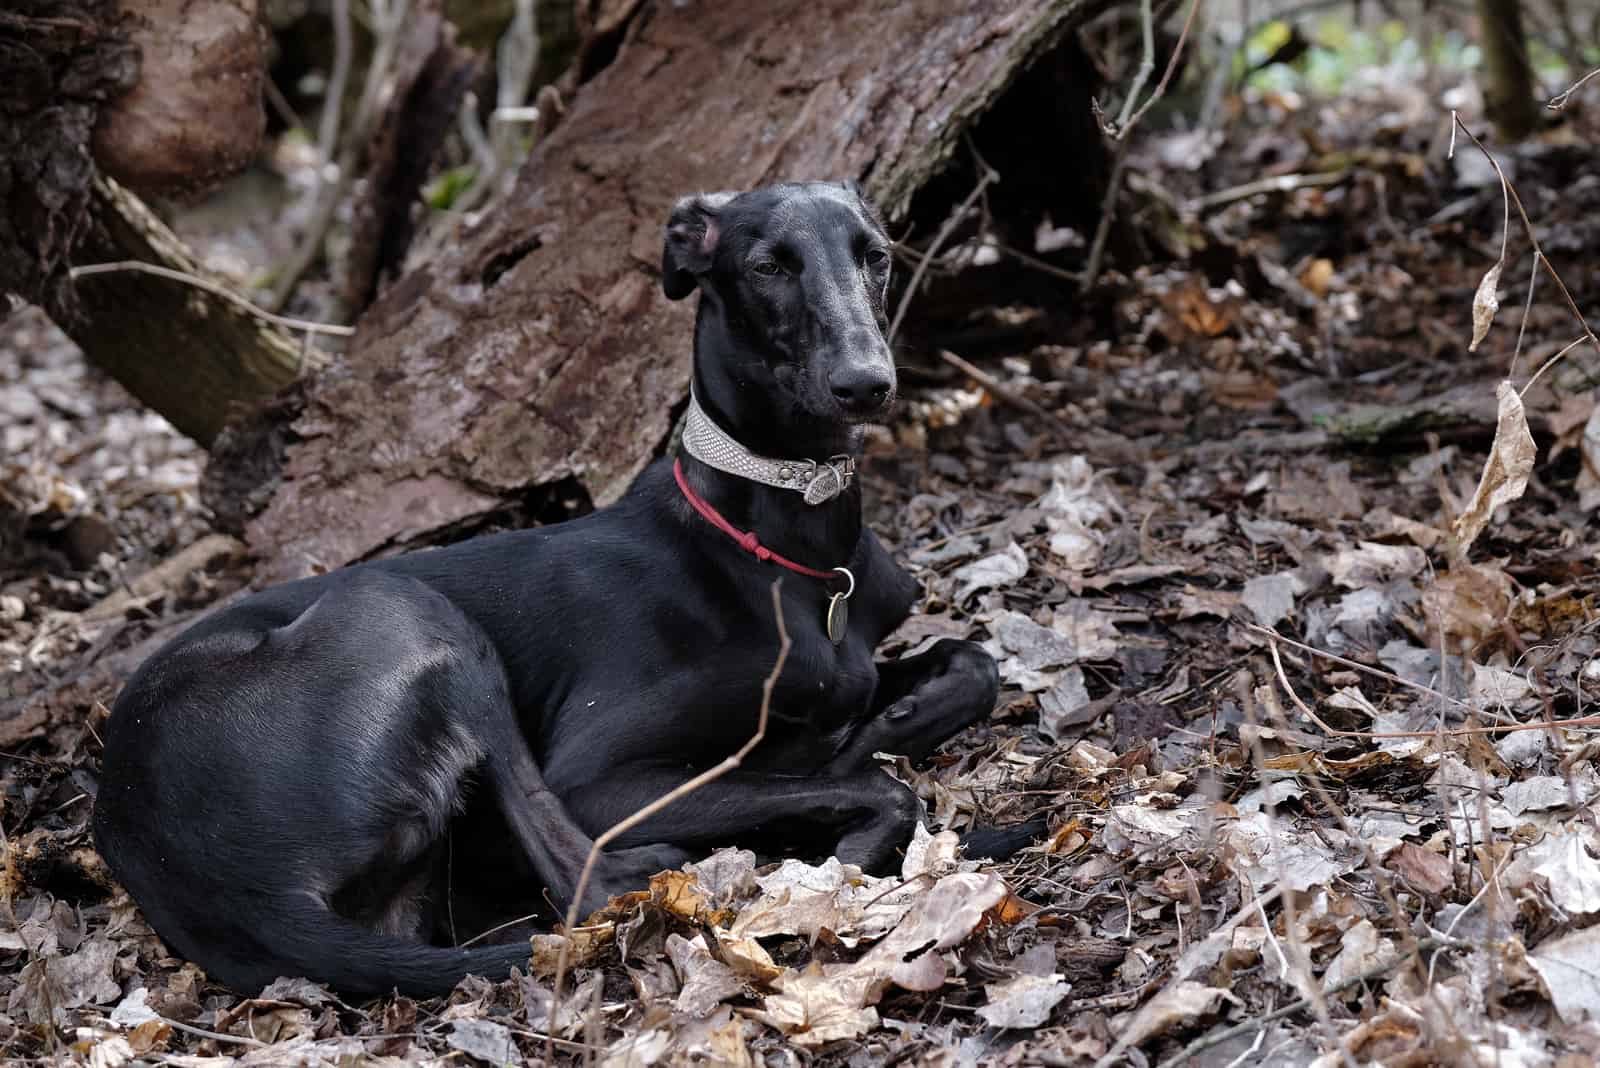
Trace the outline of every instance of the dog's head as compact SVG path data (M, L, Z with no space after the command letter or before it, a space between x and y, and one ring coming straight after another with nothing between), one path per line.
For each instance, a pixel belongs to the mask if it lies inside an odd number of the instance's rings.
M700 290L702 328L710 327L729 343L717 346L743 362L725 370L738 384L775 389L795 412L823 422L856 424L883 418L896 392L894 367L886 337L885 299L891 270L890 241L857 185L850 183L785 184L743 193L702 194L681 199L671 213L666 232L661 283L667 296L675 301Z

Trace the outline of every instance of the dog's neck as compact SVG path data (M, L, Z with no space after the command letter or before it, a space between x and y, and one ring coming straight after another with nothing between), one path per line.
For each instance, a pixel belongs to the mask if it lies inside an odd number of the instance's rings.
M755 530L762 544L802 564L825 570L848 563L861 534L861 500L858 480L832 499L812 505L796 490L773 487L714 468L686 454L681 458L691 487L740 530ZM751 453L775 459L824 460L844 454L859 459L863 434L861 427L827 423L789 411L767 391L742 385L718 370L747 361L761 361L760 355L704 346L728 343L726 337L709 338L698 328L693 388L699 404L713 422Z

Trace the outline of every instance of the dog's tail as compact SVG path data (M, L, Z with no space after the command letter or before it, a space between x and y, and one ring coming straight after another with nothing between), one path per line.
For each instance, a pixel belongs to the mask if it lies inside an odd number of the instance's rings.
M1038 840L1048 831L1048 816L1038 816L1024 822L1003 827L981 826L970 829L961 838L964 854L969 859L1003 861L1011 858L1014 854Z
M374 931L338 915L312 899L306 898L283 904L251 933L260 953L252 959L217 960L216 945L191 957L204 965L211 976L242 993L253 993L280 976L303 977L326 984L347 998L384 996L396 990L416 998L448 994L461 979L471 973L494 981L508 977L513 966L528 970L530 953L527 941L466 948L440 947Z

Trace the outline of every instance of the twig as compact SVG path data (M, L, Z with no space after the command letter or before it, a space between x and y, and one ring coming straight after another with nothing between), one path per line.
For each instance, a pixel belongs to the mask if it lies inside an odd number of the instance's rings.
M736 752L713 767L681 784L609 828L592 842L566 915L565 926L568 933L577 927L582 900L598 858L607 844L670 805L739 767L746 756L764 739L768 725L772 695L792 645L784 620L780 595L781 579L775 579L771 586L771 600L779 638L779 650L772 668L763 683L757 726L753 734ZM552 999L548 1030L553 1035L559 1026L557 1012L571 944L570 937L562 940L552 987ZM553 1048L547 1045L546 1060L553 1058Z
M274 310L282 308L321 249L342 196L354 180L354 172L359 153L364 151L381 114L383 104L394 91L391 70L400 46L400 35L405 24L410 0L371 0L375 43L361 97L337 162L338 174L333 184L320 181L313 189L314 206L305 233L274 281L270 302Z
M1189 209L1197 211L1217 207L1265 193L1280 192L1291 192L1301 188L1336 185L1348 175L1348 169L1335 172L1320 172L1282 175L1264 178L1198 197L1188 203Z
M1140 0L1140 19L1142 42L1142 58L1127 92L1120 112L1115 122L1108 127L1103 127L1103 132L1117 140L1134 121L1133 111L1137 97L1154 69L1154 37L1152 0Z
M161 1021L176 1030L203 1038L224 1042L260 1048L264 1048L268 1043L252 1037L232 1035L203 1029L163 1016L156 1015Z
M1112 169L1102 201L1100 215L1090 246L1080 283L1080 291L1087 292L1093 288L1101 269L1104 252L1115 216L1116 203L1127 156L1127 142L1117 141L1115 149Z
M991 394L1002 401L1035 415L1046 421L1059 434L1068 442L1075 436L1072 429L1054 413L1012 390L992 375L959 356L947 350L939 350L940 359L977 381Z
M1123 122L1119 116L1118 129L1111 135L1117 140L1122 141L1127 134L1142 118L1152 105L1162 97L1173 75L1184 48L1201 1L1193 0L1179 36L1162 77L1142 106ZM1144 23L1145 45L1148 57L1153 50L1151 40L1152 30L1150 4L1145 0L1141 12ZM1131 90L1123 109L1125 114L1147 72L1141 63L1140 75L1136 77L1135 90Z
M1309 654L1384 680L1451 703L1468 712L1478 712L1477 708L1471 704L1458 698L1451 697L1432 687L1411 681L1392 673L1314 647L1284 636L1269 628L1246 622L1244 627L1276 642L1282 643Z
M1586 340L1600 354L1600 340L1589 326L1586 318L1548 257L1544 254L1536 233L1519 195L1504 173L1498 162L1482 142L1462 121L1457 112L1452 111L1450 155L1453 155L1457 128L1467 136L1491 164L1501 182L1504 197L1510 204L1514 204L1522 221L1526 235L1535 253L1535 267L1542 264L1560 291L1569 309L1577 320ZM1506 239L1503 234L1501 259L1504 260ZM1509 212L1507 212L1507 230L1509 227ZM1541 375L1549 364L1539 370ZM1562 354L1570 350L1570 345ZM1529 386L1524 386L1523 394Z
M1561 93L1547 102L1546 107L1550 110L1558 111L1565 108L1571 96L1585 84L1600 75L1600 67L1589 72Z
M1195 1055L1282 1018L1298 1014L1311 1006L1311 999L1303 997L1290 1004L1220 1031L1214 1031L1193 1041L1182 1050L1159 1064L1157 1068L1177 1068ZM1345 980L1323 991L1323 997L1335 996L1345 991L1390 974L1407 961L1409 957L1398 957L1393 960ZM1456 939L1430 937L1419 940L1417 947L1420 953L1440 948L1459 948L1464 944Z
M1247 629L1259 631L1274 639L1270 648L1280 685L1303 715L1330 736L1366 739L1432 738L1511 733L1528 730L1569 729L1575 727L1600 726L1600 715L1573 718L1551 722L1498 724L1489 726L1452 728L1423 731L1376 732L1338 730L1325 723L1299 696L1287 679L1276 643L1290 641L1268 629L1246 624ZM1304 646L1299 646L1319 655L1338 658ZM1395 681L1406 682L1396 677Z
M916 293L922 278L940 248L974 204L983 194L988 186L999 179L998 173L979 161L979 179L974 188L945 222L924 254L914 271L898 306L888 332L888 340L892 346L911 301Z
M326 171L335 161L342 108L352 57L352 26L349 0L331 0L335 51L332 69L323 100L323 110L319 120L317 145L319 158L314 191L319 192L327 178Z
M1292 964L1273 940L1284 973L1292 967L1295 983L1307 1001L1327 1041L1339 1050L1341 1059L1347 1068L1356 1068L1353 1058L1340 1040L1328 1008L1327 994L1318 982L1300 929L1294 894L1285 894L1282 901L1284 930L1292 956ZM1270 849L1276 864L1280 885L1288 883L1289 877L1284 845L1279 834L1279 819L1272 791L1267 789L1266 758L1259 729L1254 730L1250 739L1249 748L1258 781L1263 784L1263 810ZM1258 727L1251 705L1244 703L1244 714L1251 727ZM1271 924L1262 908L1263 928L1268 938L1273 939Z
M304 331L308 334L325 334L344 337L354 335L354 328L349 326L320 323L279 315L260 308L242 296L219 284L193 274L141 261L130 260L74 266L68 272L74 281L81 277L125 271L145 273L186 284L233 303L261 320L289 329Z
M512 919L488 929L460 943L458 948L467 948L507 928L526 922L537 919L541 913L534 913Z

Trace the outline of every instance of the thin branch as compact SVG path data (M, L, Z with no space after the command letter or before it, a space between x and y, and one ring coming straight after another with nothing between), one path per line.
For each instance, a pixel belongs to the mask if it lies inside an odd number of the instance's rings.
M1127 156L1127 142L1117 141L1112 169L1102 201L1100 215L1090 247L1079 287L1083 293L1091 290L1098 279L1110 230L1115 218L1116 203Z
M889 328L888 339L892 346L912 299L915 295L924 274L946 240L988 187L999 179L999 174L980 161L976 162L980 171L979 179L974 188L945 222L924 254L922 259L913 272Z
M1565 108L1573 94L1589 81L1600 75L1600 67L1589 72L1561 93L1547 102L1546 107L1551 110L1559 111Z
M1325 723L1298 694L1288 681L1276 643L1288 640L1266 629L1247 624L1248 629L1263 631L1275 640L1270 648L1280 686L1303 715L1330 736L1356 738L1367 740L1382 739L1459 737L1472 735L1503 734L1531 730L1547 730L1553 727L1565 729L1577 727L1600 726L1600 715L1573 718L1551 722L1498 724L1489 726L1440 729L1425 731L1377 732L1339 730Z
M262 309L238 294L219 284L193 274L141 261L130 260L74 266L69 273L72 279L99 274L130 271L149 274L189 285L231 302L260 319L284 328L304 331L308 334L325 334L344 337L354 335L354 328L349 326L320 323L279 315Z
M383 106L394 90L391 77L408 11L410 0L372 0L374 47L361 97L337 162L338 173L333 183L319 182L312 194L314 205L305 233L274 281L270 302L274 310L281 309L321 250L341 199L352 183L359 154L365 150L382 112Z
M1303 997L1288 1005L1222 1030L1212 1032L1191 1042L1180 1051L1159 1064L1157 1068L1178 1068L1200 1053L1241 1035L1248 1034L1280 1019L1298 1014L1311 1007L1311 999ZM1387 976L1405 963L1408 958L1398 957L1393 960L1346 979L1322 992L1324 997L1334 997L1348 990ZM1456 939L1429 937L1418 941L1418 952L1426 952L1441 948L1460 948L1464 944Z
M1153 104L1163 96L1182 54L1201 1L1193 0L1190 7L1177 42L1161 79L1150 95L1134 114L1124 122L1119 119L1118 128L1112 136L1117 140L1123 140L1129 131L1138 123ZM1145 2L1142 13L1146 20L1144 30L1146 37L1146 48L1150 47L1149 3ZM1131 91L1124 105L1124 113L1135 94ZM1136 80L1136 85L1142 84L1142 80ZM1146 73L1141 65L1141 74Z
M1561 360L1573 349L1584 343L1588 338L1580 337L1570 343L1542 364L1518 393L1519 397L1525 397L1527 393L1545 372Z
M1527 237L1535 253L1536 266L1541 262L1561 293L1569 309L1577 320L1586 340L1600 354L1600 340L1590 328L1584 315L1538 241L1537 235L1518 193L1505 175L1498 162L1482 142L1462 121L1457 112L1452 111L1452 120L1450 154L1454 152L1456 128L1460 129L1488 160L1500 179L1505 198L1516 207ZM1505 257L1505 238L1503 234L1501 260ZM1507 214L1507 229L1509 225L1509 214Z
M1336 185L1348 175L1348 169L1334 172L1317 172L1302 174L1289 174L1263 178L1198 197L1188 203L1189 209L1198 211L1221 206L1264 193L1277 192L1291 192L1301 188Z
M939 355L943 361L977 381L990 393L998 399L1015 407L1035 415L1044 420L1066 441L1070 442L1075 436L1071 428L1054 413L1010 389L992 375L959 356L947 350L940 350Z
M781 601L781 578L771 584L771 600L779 638L779 650L772 668L763 683L761 700L755 732L736 752L715 766L681 784L614 825L601 834L592 843L566 916L565 927L569 933L577 927L582 900L600 854L607 844L670 805L741 766L743 759L764 739L768 726L772 695L792 645L784 620ZM567 966L571 941L569 936L561 943L552 988L552 997L548 1031L553 1035L558 1027L557 1011L560 1003L560 993ZM553 1048L547 1045L546 1060L553 1058Z
M326 169L334 164L343 102L352 60L352 27L349 0L332 0L332 17L334 33L335 54L331 73L324 96L322 113L320 117L317 144L319 159L315 189L319 191L326 178Z
M1112 127L1103 131L1118 140L1134 121L1133 112L1136 100L1154 69L1154 37L1152 0L1140 0L1140 20L1142 39L1142 57L1125 97L1121 111Z

